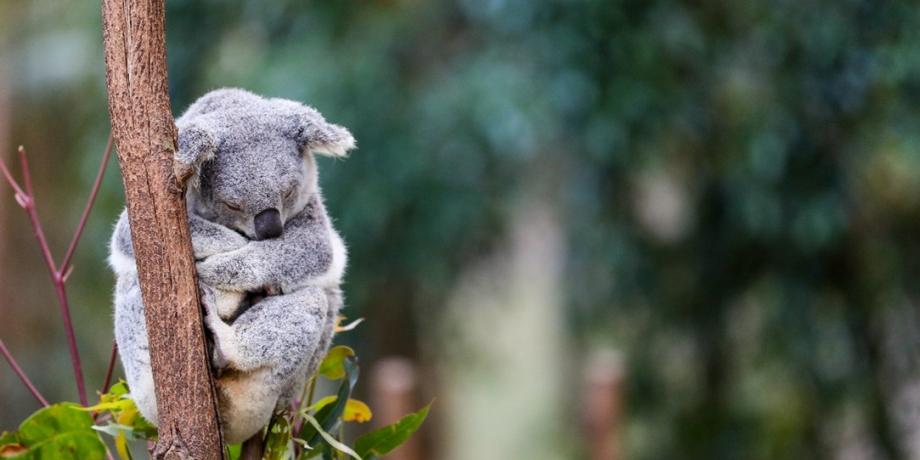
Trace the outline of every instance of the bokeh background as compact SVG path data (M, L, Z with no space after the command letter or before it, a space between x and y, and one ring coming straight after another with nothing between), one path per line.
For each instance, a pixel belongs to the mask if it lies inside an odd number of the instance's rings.
M590 379L613 374L621 407L602 435L615 437L618 459L920 459L920 272L920 10L910 2L835 1L375 0L237 2L169 0L167 21L171 95L175 114L209 89L230 85L307 102L354 133L360 146L347 161L319 160L328 209L350 247L346 315L367 321L339 341L355 346L366 370L387 356L404 356L418 367L417 407L435 398L432 418L420 439L425 459L588 459L591 442L584 415L598 400ZM40 210L56 255L64 252L109 135L98 1L4 0L0 5L0 157L10 163L16 145L25 144L32 160ZM0 186L0 335L50 400L76 400L58 307L26 219L5 183ZM89 389L100 386L111 342L112 276L104 265L107 237L124 200L119 171L113 162L79 250L69 288ZM0 429L10 429L37 407L4 364L0 368Z

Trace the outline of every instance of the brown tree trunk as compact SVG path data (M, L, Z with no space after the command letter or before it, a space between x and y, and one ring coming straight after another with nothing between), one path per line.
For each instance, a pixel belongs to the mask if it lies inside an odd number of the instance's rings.
M175 177L173 163L177 132L173 121L168 93L165 40L165 0L103 0L103 33L110 115L125 188L128 212L143 300L146 307L146 320L158 411L159 440L154 450L154 458L181 459L219 459L223 457L222 437L218 422L217 403L209 368L183 189Z

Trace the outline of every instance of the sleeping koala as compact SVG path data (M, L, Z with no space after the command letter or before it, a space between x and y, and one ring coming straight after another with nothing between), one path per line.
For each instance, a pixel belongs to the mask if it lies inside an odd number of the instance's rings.
M213 340L213 363L219 376L216 380L225 439L231 443L244 441L267 424L274 411L288 405L330 345L337 313L342 304L340 285L346 262L345 246L327 216L318 185L314 153L341 157L356 144L347 129L326 122L316 110L290 100L266 99L239 89L220 89L199 98L176 122L179 132L179 148L175 158L177 179L189 182L187 200L189 223L207 325ZM109 262L117 276L115 299L115 334L132 397L143 416L156 425L157 416L144 314L127 214L122 212L112 237Z

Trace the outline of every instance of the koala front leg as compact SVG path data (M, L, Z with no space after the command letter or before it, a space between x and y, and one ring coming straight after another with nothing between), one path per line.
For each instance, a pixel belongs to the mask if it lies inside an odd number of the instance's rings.
M327 295L322 288L307 288L288 294L268 297L252 306L231 324L224 323L217 315L209 313L206 319L208 326L214 334L216 346L228 367L245 372L267 367L271 373L271 380L279 391L292 381L297 373L303 372L316 353L325 331L333 323L326 321L329 312Z
M255 246L255 242L251 242L241 248L231 251L214 254L197 263L197 270L199 278L202 282L217 289L244 292L256 292L264 289L271 284L266 259L260 252L260 248Z
M347 257L343 241L330 227L324 213L317 211L313 213L302 213L286 223L283 235L275 239L251 242L239 249L214 255L198 263L199 278L207 284L222 289L251 291L278 288L283 292L289 292L308 285L337 286L341 279Z
M196 260L201 260L219 253L223 253L233 251L244 247L249 241L248 239L236 232L224 226L207 220L193 214L189 214L189 223L194 253Z

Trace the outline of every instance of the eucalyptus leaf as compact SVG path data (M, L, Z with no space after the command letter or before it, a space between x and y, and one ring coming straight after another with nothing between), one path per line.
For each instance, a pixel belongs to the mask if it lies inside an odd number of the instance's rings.
M407 415L394 424L388 426L368 433L358 438L355 443L356 452L363 458L368 459L377 456L385 455L408 440L418 429L422 424L428 415L431 404L430 403L417 412Z
M358 460L362 460L360 455L359 455L353 450L338 440L321 427L319 423L314 417L307 415L304 419L317 430L319 434L328 445L339 451L349 455ZM326 457L326 453L324 453L324 458Z
M104 459L106 451L104 445L93 428L93 421L90 415L69 402L50 406L39 410L24 421L15 435L5 434L0 438L4 444L18 439L18 447L11 443L0 450L6 458L37 459L74 459L87 460Z
M367 404L362 401L355 399L348 399L344 412L341 419L346 422L353 422L362 423L370 421L373 415L371 410Z
M228 460L239 460L241 453L241 444L232 444L226 446L226 451Z
M331 380L338 380L345 377L345 373L344 364L347 358L356 356L354 350L349 347L343 345L339 345L329 350L319 367L318 373Z
M273 419L272 423L269 424L269 431L266 438L263 459L268 460L279 460L293 457L293 444L291 440L292 436L290 423L287 418L281 414L276 414Z
M348 357L343 360L344 379L338 388L335 401L326 405L313 416L324 430L328 432L333 431L338 424L347 404L350 395L357 381L359 374L359 370L356 359L351 357ZM305 424L298 436L306 441L312 446L316 446L322 438L319 432L313 428L311 424ZM308 417L309 414L302 414Z

